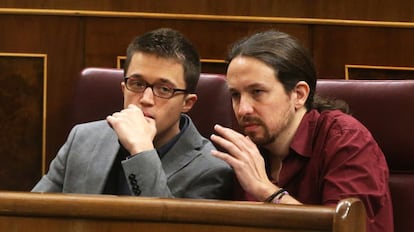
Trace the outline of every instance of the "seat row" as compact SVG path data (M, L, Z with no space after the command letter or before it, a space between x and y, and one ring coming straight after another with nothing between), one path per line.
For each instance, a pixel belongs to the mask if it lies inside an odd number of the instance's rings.
M323 96L344 100L349 104L351 113L369 129L379 144L386 156L390 171L390 178L389 182L394 208L395 231L414 231L414 222L411 218L410 212L414 209L414 203L411 199L414 193L414 80L353 80L331 79L318 79L316 93ZM118 69L104 68L86 68L79 75L73 105L72 115L69 122L72 126L77 123L102 119L113 112L121 110L123 100L120 83L123 79L123 71ZM189 113L202 135L208 138L213 132L213 126L217 124L238 129L231 106L231 101L226 84L225 75L203 73L197 87L198 101L194 107Z

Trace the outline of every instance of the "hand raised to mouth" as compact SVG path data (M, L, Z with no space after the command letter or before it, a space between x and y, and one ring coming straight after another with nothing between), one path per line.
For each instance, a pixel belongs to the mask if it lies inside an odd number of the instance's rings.
M153 141L156 134L156 128L155 121L152 116L148 114L146 116L140 108L132 104L131 103L128 107L107 117L107 121L114 130L117 135L120 142L131 155L134 155L143 151L154 149Z

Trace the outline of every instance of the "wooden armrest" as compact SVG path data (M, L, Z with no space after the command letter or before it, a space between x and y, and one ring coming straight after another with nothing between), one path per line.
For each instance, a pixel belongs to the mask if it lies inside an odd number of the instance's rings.
M29 229L33 231L75 231L122 231L132 229L136 229L164 231L208 231L212 230L223 231L264 231L297 231L365 231L363 230L351 230L360 227L365 229L365 211L361 202L356 199L346 199L340 202L337 207L305 205L280 205L256 202L225 201L219 200L173 199L120 196L67 194L10 192L0 192L0 231L23 231Z

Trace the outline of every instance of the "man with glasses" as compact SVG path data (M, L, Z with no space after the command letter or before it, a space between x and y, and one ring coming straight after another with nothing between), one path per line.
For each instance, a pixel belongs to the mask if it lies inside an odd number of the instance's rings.
M58 192L146 196L192 198L229 199L232 193L233 172L230 166L221 160L212 156L210 151L215 149L211 142L200 135L192 121L186 114L196 102L198 96L194 93L200 74L200 66L199 55L189 41L180 33L174 30L161 28L144 34L134 39L127 49L127 56L124 67L125 78L121 85L124 98L124 109L109 116L104 120L77 125L72 130L67 141L60 150L57 156L52 162L48 172L32 190L36 192Z

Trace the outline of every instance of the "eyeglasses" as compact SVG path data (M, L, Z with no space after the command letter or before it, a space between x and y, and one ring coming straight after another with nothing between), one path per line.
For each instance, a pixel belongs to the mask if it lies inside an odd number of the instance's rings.
M124 77L124 81L127 89L133 92L138 93L143 93L148 87L152 89L153 94L158 97L166 99L172 98L175 94L177 92L189 93L188 92L188 91L184 89L173 88L163 83L150 84L138 78L132 77Z

